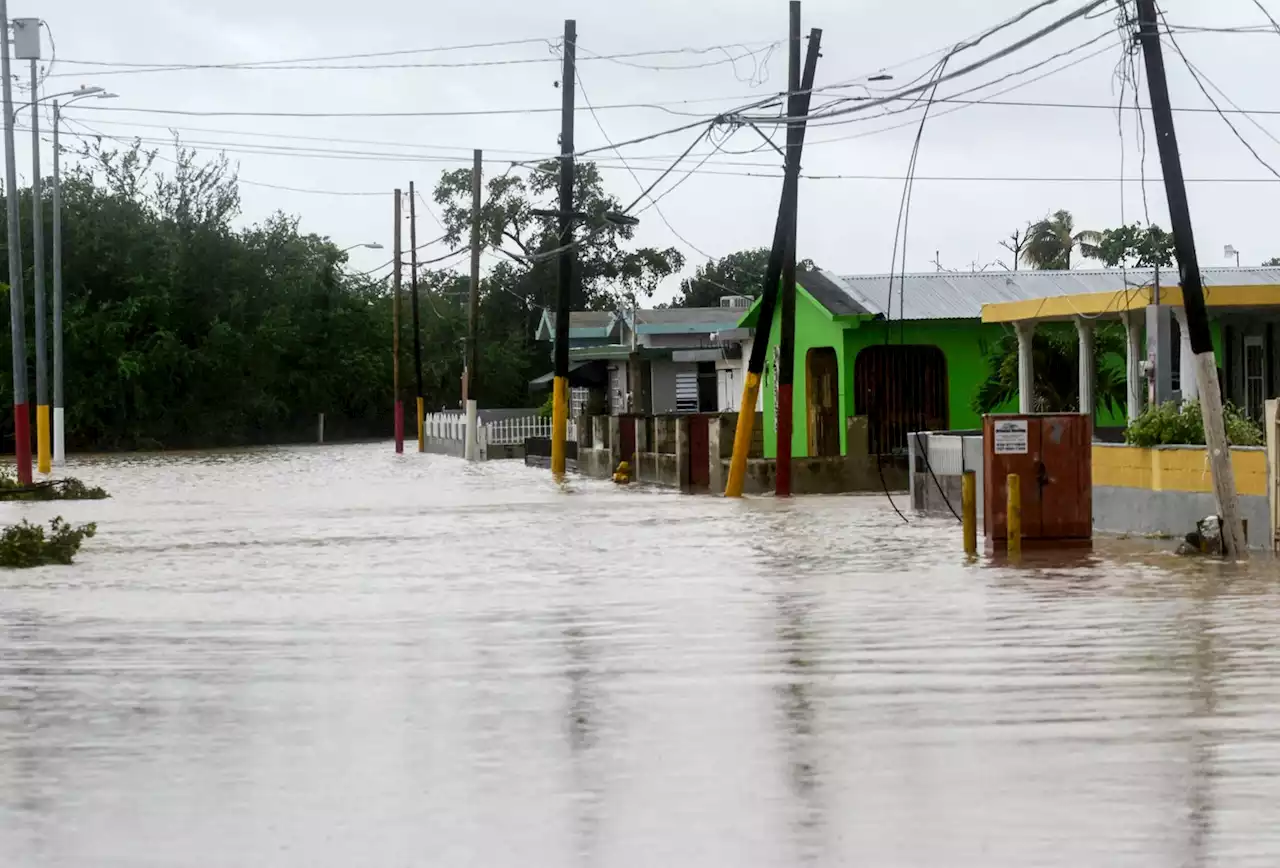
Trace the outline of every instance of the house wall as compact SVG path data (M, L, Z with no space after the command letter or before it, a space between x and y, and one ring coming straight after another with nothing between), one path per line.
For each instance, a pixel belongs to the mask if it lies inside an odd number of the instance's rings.
M817 347L832 347L836 353L840 371L845 370L845 329L857 327L858 323L833 320L825 310L808 298L805 293L798 292L796 308L796 341L793 386L793 457L808 456L808 431L806 355L809 349ZM778 348L781 331L779 310L774 317L761 385L760 407L764 414L764 452L766 458L777 458L777 439L775 407L776 391L775 354ZM846 377L839 380L839 400L840 418L845 421L854 414L850 399L852 392L847 386ZM847 426L840 425L841 454L847 454Z

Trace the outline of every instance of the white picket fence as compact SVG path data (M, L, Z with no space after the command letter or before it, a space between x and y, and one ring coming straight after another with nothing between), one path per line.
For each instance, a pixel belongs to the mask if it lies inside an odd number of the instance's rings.
M552 436L552 419L538 416L528 416L494 420L482 424L477 434L477 440L482 452L488 445L501 446L523 445L527 438L548 438ZM464 443L466 436L466 424L465 415L460 413L437 413L426 415L424 421L425 438ZM577 441L577 425L571 419L568 424L567 440Z

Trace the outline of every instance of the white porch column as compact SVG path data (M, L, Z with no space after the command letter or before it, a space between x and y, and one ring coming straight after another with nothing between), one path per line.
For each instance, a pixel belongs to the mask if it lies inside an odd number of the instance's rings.
M1144 388L1142 372L1142 363L1144 356L1142 344L1143 330L1143 312L1127 312L1122 315L1127 337L1126 350L1127 419L1132 422L1142 413Z
M1189 331L1187 326L1185 310L1181 307L1173 307L1172 310L1179 327L1180 346L1179 372L1181 397L1184 402L1198 400L1198 385L1194 355L1191 349Z
M1024 414L1034 412L1034 368L1032 348L1035 325L1031 322L1018 322L1014 323L1018 346L1018 372L1019 412Z
M1079 357L1079 412L1092 416L1095 411L1095 401L1094 394L1096 377L1094 351L1094 321L1081 317L1077 317L1076 324L1078 335Z

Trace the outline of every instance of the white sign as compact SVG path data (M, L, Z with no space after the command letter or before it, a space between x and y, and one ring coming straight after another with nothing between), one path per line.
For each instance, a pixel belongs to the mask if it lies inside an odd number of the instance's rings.
M1028 450L1028 422L1024 420L1006 420L994 422L994 454L1026 454Z

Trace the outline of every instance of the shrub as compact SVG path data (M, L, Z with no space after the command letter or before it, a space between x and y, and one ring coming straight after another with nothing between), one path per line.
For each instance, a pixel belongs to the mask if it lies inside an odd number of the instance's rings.
M95 536L97 524L91 523L74 528L58 516L50 521L50 533L47 537L44 527L24 521L20 524L7 527L0 536L0 567L20 568L33 567L50 564L71 564L84 539Z
M88 500L106 499L110 496L103 488L87 485L77 478L73 477L36 483L30 486L21 485L12 469L0 470L0 498L11 500Z
M1205 445L1203 418L1199 402L1187 400L1180 409L1174 401L1150 406L1126 428L1126 442L1136 446L1147 447L1166 445ZM1228 442L1236 446L1259 446L1264 444L1264 433L1254 422L1228 403L1224 408L1224 420Z

